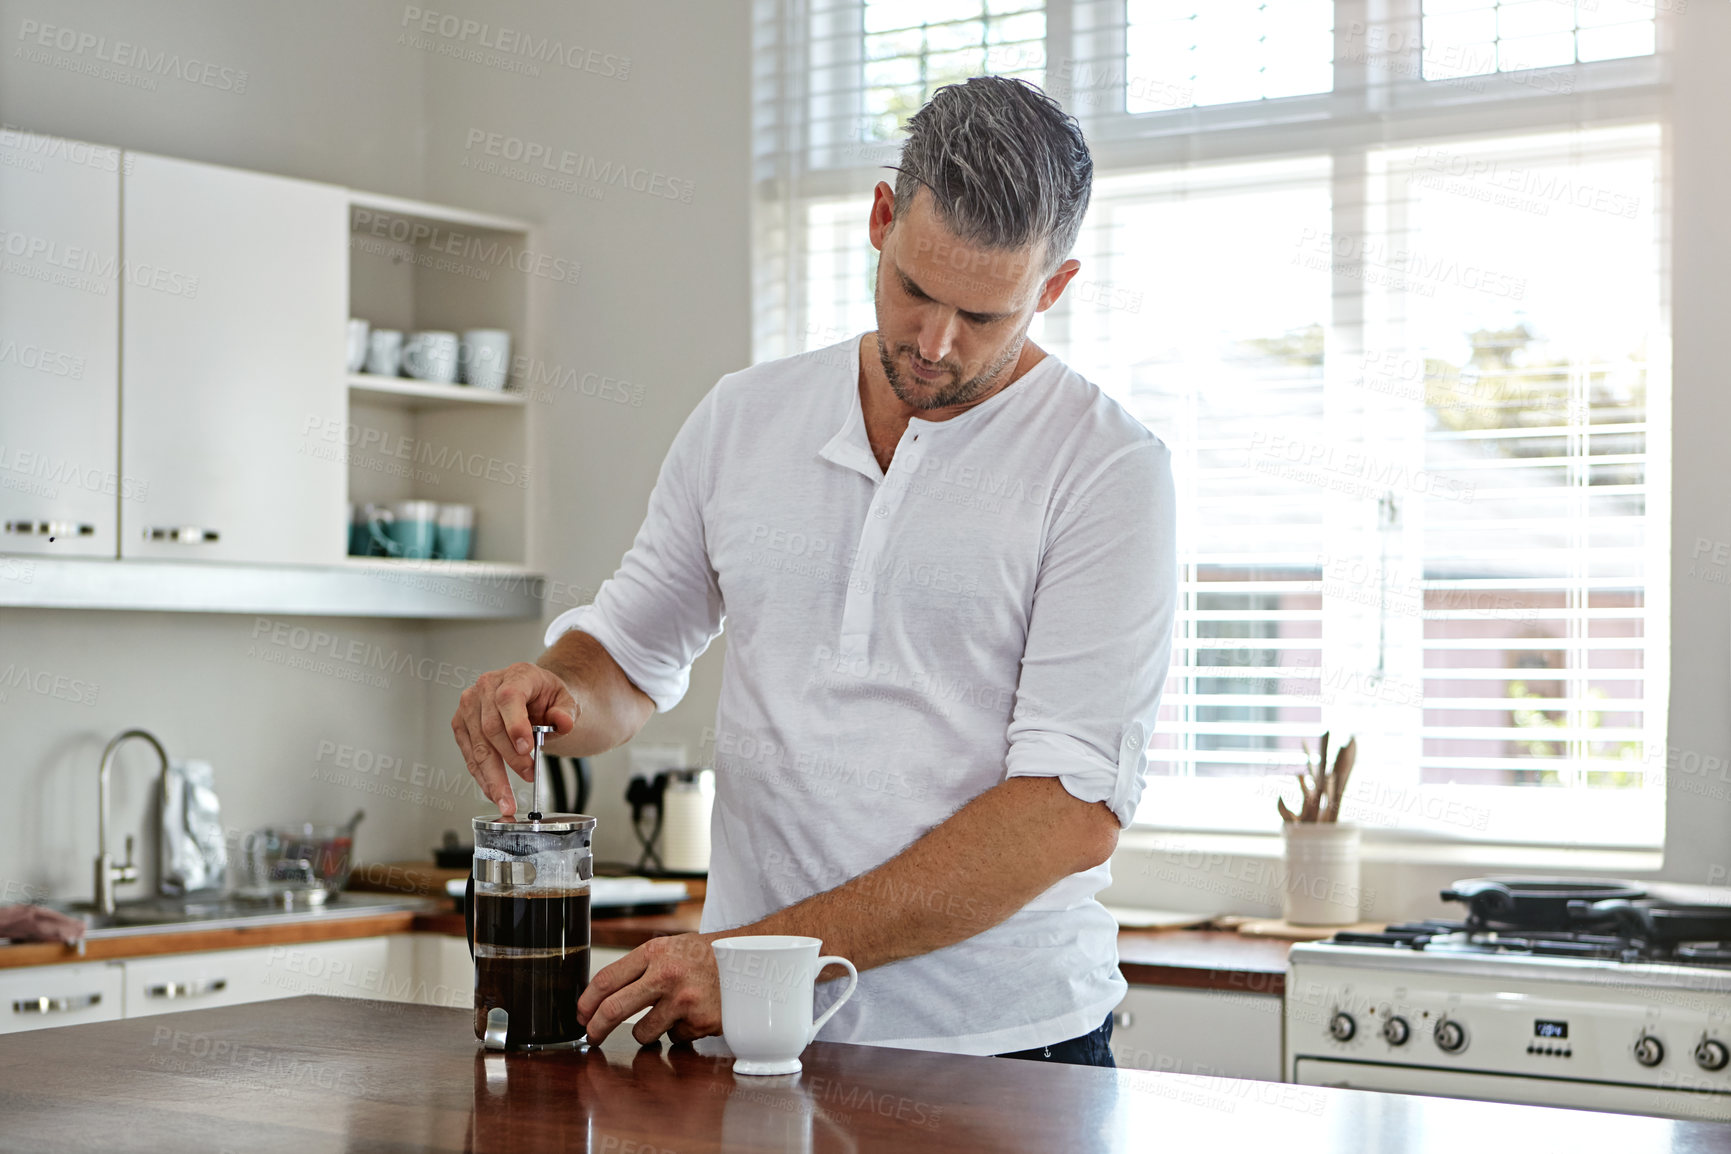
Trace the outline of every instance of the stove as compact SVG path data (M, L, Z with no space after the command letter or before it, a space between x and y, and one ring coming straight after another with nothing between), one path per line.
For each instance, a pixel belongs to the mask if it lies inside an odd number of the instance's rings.
M1285 999L1285 1069L1291 1082L1731 1122L1731 907L1724 908L1722 926L1713 907L1668 905L1642 897L1570 902L1578 929L1558 928L1560 906L1542 912L1523 927L1523 910L1474 908L1463 921L1432 920L1389 926L1383 933L1340 933L1330 940L1292 947ZM1691 933L1709 929L1717 940L1668 941L1679 910L1688 912Z

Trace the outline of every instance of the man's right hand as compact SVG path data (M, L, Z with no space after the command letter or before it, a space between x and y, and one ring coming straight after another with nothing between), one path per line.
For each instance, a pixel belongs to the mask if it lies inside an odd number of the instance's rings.
M514 817L515 799L506 772L507 765L525 780L532 780L538 768L534 763L533 725L553 725L556 736L568 735L576 725L578 705L563 680L545 667L520 662L501 670L485 673L463 692L451 728L469 770L484 794L498 805L502 817Z

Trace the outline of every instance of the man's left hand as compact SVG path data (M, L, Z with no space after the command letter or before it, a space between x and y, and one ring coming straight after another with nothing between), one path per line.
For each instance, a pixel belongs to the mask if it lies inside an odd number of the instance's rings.
M83 921L37 905L19 905L0 908L0 937L17 941L59 941L72 946L84 935L86 927Z
M578 1016L591 1043L599 1044L628 1017L649 1006L654 1008L633 1026L632 1035L639 1043L649 1044L666 1033L674 1042L687 1042L721 1032L720 994L718 969L711 943L718 935L689 933L652 939L594 975L578 1003Z

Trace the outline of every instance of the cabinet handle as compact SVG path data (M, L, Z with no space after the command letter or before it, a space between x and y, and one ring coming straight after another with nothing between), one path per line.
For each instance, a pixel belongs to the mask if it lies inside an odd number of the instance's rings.
M1114 1015L1114 1026L1118 1029L1129 1029L1134 1027L1134 1016L1131 1011L1119 1009Z
M43 996L37 998L14 1000L12 1004L14 1013L38 1013L69 1012L88 1008L99 1004L101 1000L100 991L81 995L54 997Z
M218 530L186 526L160 526L145 529L145 536L147 540L184 544L198 544L218 541L220 536Z
M207 996L224 990L227 984L226 979L218 978L195 983L191 982L166 982L145 987L145 993L148 998L171 999Z
M35 535L55 537L76 537L93 536L97 528L92 524L67 521L49 521L11 520L4 523L6 532L21 535Z

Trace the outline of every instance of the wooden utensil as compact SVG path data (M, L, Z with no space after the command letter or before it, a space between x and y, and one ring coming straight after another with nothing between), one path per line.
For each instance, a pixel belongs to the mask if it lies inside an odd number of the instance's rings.
M1331 801L1328 820L1337 822L1347 782L1356 760L1356 735L1338 752L1331 783Z

